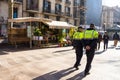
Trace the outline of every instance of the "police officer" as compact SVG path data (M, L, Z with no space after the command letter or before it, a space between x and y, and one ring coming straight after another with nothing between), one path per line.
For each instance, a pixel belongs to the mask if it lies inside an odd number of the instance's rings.
M80 64L81 59L83 55L83 45L81 41L82 41L83 37L83 29L80 25L80 27L78 27L78 31L74 33L73 38L73 45L75 49L76 57L76 61L74 65L74 69L75 67L77 71L79 68L78 67Z
M88 29L84 31L83 36L83 44L86 51L87 61L85 69L84 73L85 72L84 74L85 76L88 75L90 70L92 61L94 56L95 50L97 46L98 32L93 28L95 28L94 24L90 24L90 28L88 28Z

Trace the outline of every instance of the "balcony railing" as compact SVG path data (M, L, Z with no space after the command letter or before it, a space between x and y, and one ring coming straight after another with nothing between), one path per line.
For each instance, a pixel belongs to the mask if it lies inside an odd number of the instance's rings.
M19 2L23 2L23 0L15 0L13 1Z
M79 6L81 4L79 3L75 3L74 6Z
M57 2L62 2L62 0L56 0L56 2L59 1Z
M43 12L50 13L51 13L51 10L49 9L43 9Z
M68 13L65 13L65 17L66 16L72 17L72 14Z
M47 13L53 15L59 16L63 16L72 17L72 14L68 13L60 12L62 11L56 11L47 9L42 11L44 12L42 13Z
M80 18L80 15L74 14L73 17L76 18Z
M60 12L56 11L55 10L55 14L62 16L64 16L64 12L58 11Z
M55 10L56 15L57 14L61 13L61 10Z
M81 5L80 4L79 9L84 10L88 9L84 6Z
M25 10L29 10L38 11L38 8L30 7L29 7Z

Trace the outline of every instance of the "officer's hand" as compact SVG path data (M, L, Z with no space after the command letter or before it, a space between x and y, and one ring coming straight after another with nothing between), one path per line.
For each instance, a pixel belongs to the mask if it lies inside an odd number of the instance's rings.
M90 46L86 46L86 50L90 50Z

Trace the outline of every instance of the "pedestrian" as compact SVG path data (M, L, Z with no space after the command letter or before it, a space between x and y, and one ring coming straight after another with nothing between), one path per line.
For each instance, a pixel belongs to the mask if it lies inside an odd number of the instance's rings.
M74 69L75 67L77 71L79 68L78 67L80 64L81 59L83 55L83 46L82 42L83 36L83 29L80 25L80 28L79 26L77 32L74 33L73 38L73 45L75 49L76 57L76 61L74 65Z
M98 33L95 29L95 28L94 24L90 24L90 28L88 28L88 29L84 31L83 36L83 44L86 51L87 62L86 65L84 72L84 76L88 75L91 68L91 64L93 60L95 52L95 50L97 46Z
M119 36L117 32L115 32L113 36L114 44L115 48L116 47L119 39Z
M102 36L99 31L98 36L97 46L97 50L101 49L100 48L100 44L102 40Z
M103 36L104 48L104 50L107 50L108 46L108 43L109 37L107 32L105 32Z

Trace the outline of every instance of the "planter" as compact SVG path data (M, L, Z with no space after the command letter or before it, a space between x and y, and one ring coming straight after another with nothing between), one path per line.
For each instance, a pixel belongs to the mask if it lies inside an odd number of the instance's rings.
M39 40L43 40L43 36L38 36Z
M38 36L33 36L33 40L39 40Z
M43 40L43 36L33 36L33 40Z

